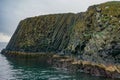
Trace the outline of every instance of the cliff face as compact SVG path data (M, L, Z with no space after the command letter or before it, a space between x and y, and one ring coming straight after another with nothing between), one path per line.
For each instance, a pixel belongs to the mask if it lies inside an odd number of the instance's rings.
M62 14L48 15L31 18L28 18L20 22L16 31L7 47L8 50L26 51L33 52L37 52L60 51L66 48L68 44L70 39L70 35L72 31L72 29L74 26L75 22L77 18L78 17L74 14L68 13L70 14Z
M106 3L102 3L104 4L90 6L86 12L75 14L70 13L66 14L59 14L47 15L29 18L22 20L19 24L17 29L11 39L7 47L6 46L6 50L13 51L32 52L62 52L66 54L75 54L79 55L79 58L84 60L101 63L114 63L119 64L120 62L120 2L108 2Z
M18 27L10 41L6 49L9 50L13 51L17 51L34 52L57 52L66 51L69 46L68 45L73 36L75 31L73 31L74 29L74 27L78 27L79 26L79 22L82 23L83 13L78 14L68 13L66 14L62 14L46 15L37 17L29 18L26 19L21 21L18 26ZM71 47L70 49L67 50L71 50ZM83 26L82 26L83 28L85 27Z

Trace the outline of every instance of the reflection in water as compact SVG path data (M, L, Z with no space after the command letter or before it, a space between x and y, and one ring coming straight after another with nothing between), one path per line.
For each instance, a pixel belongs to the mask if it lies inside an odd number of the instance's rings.
M12 66L10 64L3 55L0 54L0 80L14 79L12 75L13 75Z
M27 60L19 59L7 58L0 54L0 80L113 80L111 79L104 78L98 77L93 77L87 74L81 73L75 73L73 74L66 71L61 70L53 68L51 66L44 63L39 63L38 61L34 60ZM116 80L118 79L113 79Z

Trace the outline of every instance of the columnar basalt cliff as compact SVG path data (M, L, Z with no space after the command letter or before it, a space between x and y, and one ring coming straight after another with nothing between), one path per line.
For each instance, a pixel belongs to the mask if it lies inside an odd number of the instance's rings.
M120 2L118 1L114 1L112 2L108 2L97 5L90 6L86 12L83 12L75 14L71 13L61 14L55 14L39 16L25 19L20 22L15 32L6 48L7 49L4 49L2 53L6 51L13 52L11 51L26 52L30 52L34 53L39 52L44 52L47 54L48 52L52 52L60 54L60 53L64 53L64 55L71 55L80 60L84 61L88 61L92 64L91 65L95 64L112 65L110 69L113 70L112 73L119 73L117 74L118 76L116 77L120 78L120 51Z

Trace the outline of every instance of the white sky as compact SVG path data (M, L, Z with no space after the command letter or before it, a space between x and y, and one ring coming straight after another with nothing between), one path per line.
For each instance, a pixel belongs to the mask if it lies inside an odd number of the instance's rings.
M6 35L5 35L2 33L0 33L0 42L8 42L10 40L10 36Z
M1 0L0 3L0 42L8 42L10 38L14 32L20 20L24 19L28 17L42 15L47 14L62 13L66 13L71 12L76 13L86 11L87 9L90 5L99 4L104 2L111 1L109 0ZM120 1L120 0L112 0L113 1Z

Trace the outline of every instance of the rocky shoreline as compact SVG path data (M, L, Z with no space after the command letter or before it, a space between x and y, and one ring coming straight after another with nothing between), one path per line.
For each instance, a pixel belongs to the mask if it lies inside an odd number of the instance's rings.
M114 65L106 64L102 64L98 63L100 64L96 63L87 61L79 60L72 58L68 56L62 57L58 55L53 55L52 61L51 62L53 66L59 68L63 69L67 69L68 71L75 72L77 71L86 73L90 74L94 76L101 76L109 78L120 78L120 65Z
M63 55L61 56L57 54L53 53L47 53L47 56L46 53L27 53L23 52L9 51L2 51L2 54L8 57L26 59L35 59L39 61L40 62L45 62L56 68L61 68L59 69L67 70L69 72L81 72L91 74L93 76L101 76L109 78L120 78L120 65L119 65L103 64L91 62L88 61L78 60L74 57L68 56L63 56Z

